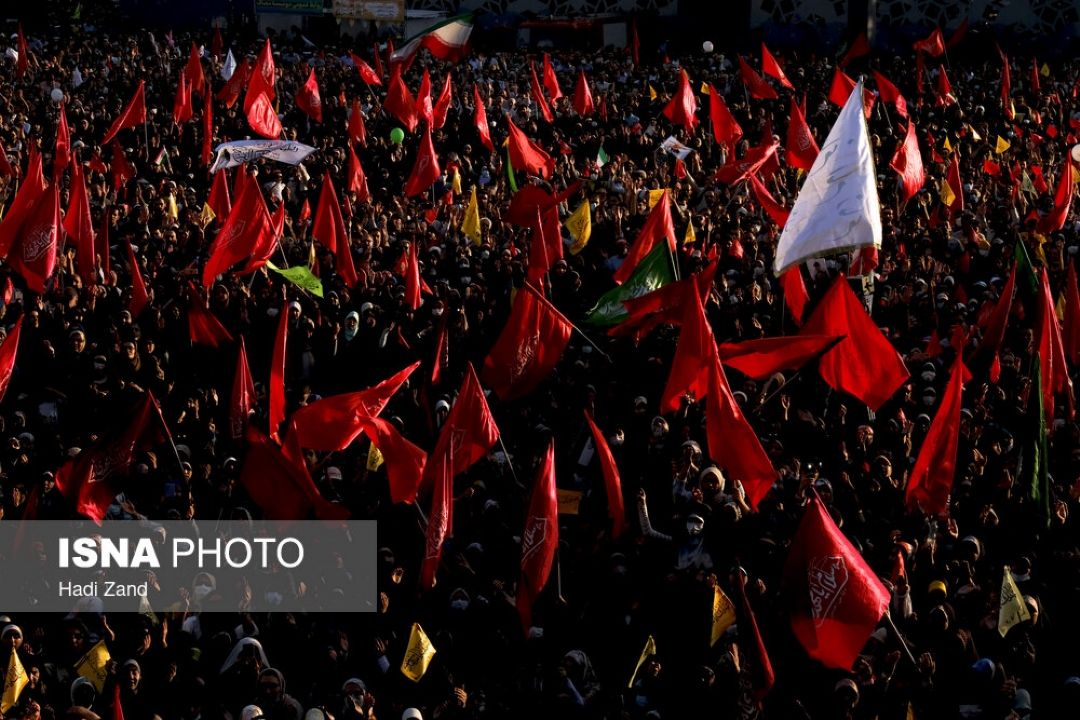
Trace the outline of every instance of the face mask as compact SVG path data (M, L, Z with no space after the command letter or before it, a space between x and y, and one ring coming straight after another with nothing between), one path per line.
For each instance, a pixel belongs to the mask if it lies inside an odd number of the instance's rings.
M924 406L929 407L933 406L935 400L934 396L924 396L922 399Z
M282 603L283 597L281 593L275 592L267 592L264 597L268 605L277 606Z
M469 601L464 599L455 599L450 602L451 609L458 612L462 612L466 610L469 606Z
M196 585L194 588L194 594L197 600L201 601L207 596L209 595L212 590L212 587L207 585Z
M442 308L437 308L432 311L432 315L435 317L441 317L444 313L444 309Z
M698 536L702 533L703 529L703 524L695 522L687 522L686 525L687 533L691 536Z

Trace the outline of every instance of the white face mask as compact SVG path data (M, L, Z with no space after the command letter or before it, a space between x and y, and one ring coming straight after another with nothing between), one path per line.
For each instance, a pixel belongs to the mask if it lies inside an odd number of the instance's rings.
M444 313L444 309L442 308L433 309L432 314L435 317L441 317Z
M686 524L687 533L691 536L698 536L702 533L703 529L703 524L695 521L688 521Z
M196 600L200 601L204 599L211 593L213 588L207 585L196 585L194 588L194 593Z
M452 610L462 612L466 610L469 606L469 601L464 599L455 599L450 602L450 606Z

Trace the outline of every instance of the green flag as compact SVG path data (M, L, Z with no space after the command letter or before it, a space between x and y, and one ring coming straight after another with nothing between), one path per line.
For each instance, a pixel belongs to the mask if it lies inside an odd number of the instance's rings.
M319 298L323 298L323 287L320 279L313 275L309 268L303 266L299 266L283 269L278 268L271 262L267 261L266 266L303 290L309 292Z
M625 283L614 288L602 296L594 307L586 314L586 321L595 326L614 326L629 317L623 302L652 292L675 280L672 263L666 242L661 242L647 255L641 261Z
M609 156L601 145L597 155L596 163L598 167L602 167L609 162Z
M1015 252L1015 258L1017 270L1018 289L1025 290L1025 297L1029 298L1037 294L1039 282L1026 246L1022 239L1018 239L1016 243Z
M518 190L514 169L512 165L509 147L507 145L507 168L508 182L511 192L516 193Z
M1030 497L1040 518L1048 528L1051 518L1047 434L1041 371L1041 356L1037 352L1032 361L1033 368L1028 406L1028 415L1030 420L1031 434L1021 451L1020 465L1021 469L1020 475L1022 483L1026 481L1030 488Z

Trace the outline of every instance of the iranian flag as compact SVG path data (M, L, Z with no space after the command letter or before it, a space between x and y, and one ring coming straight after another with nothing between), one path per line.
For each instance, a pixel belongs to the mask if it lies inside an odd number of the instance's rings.
M467 54L469 38L473 29L473 17L470 13L449 18L424 30L407 40L403 46L395 51L390 57L391 64L409 62L421 47L426 47L433 56L442 60L457 62Z

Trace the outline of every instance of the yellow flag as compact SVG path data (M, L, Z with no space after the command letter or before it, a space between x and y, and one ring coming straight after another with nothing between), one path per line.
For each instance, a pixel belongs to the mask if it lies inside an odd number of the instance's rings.
M477 245L481 244L481 229L478 208L477 190L475 186L472 188L470 201L467 207L461 226L462 233Z
M1015 582L1008 566L1005 566L1001 589L999 596L999 607L998 630L1001 636L1005 637L1009 629L1022 622L1030 620L1030 614Z
M88 679L97 689L99 693L103 690L107 674L107 665L111 658L104 641L99 641L80 659L75 668L79 675Z
M1049 267L1049 264L1045 255L1044 246L1047 241L1047 237L1037 232L1032 232L1032 239L1036 242L1035 253L1036 256L1044 266Z
M1065 308L1065 298L1064 294L1059 295L1059 296L1055 306L1055 313L1059 321L1060 322L1064 322Z
M967 124L967 128L971 135L973 140L977 142L981 141L982 139L981 135L977 131L973 126Z
M951 152L953 148L947 136L944 140L943 145L943 149L948 152Z
M736 620L736 611L732 602L717 584L714 588L714 596L712 612L712 625L710 646L714 646L723 634Z
M699 92L704 95L710 95L708 84L703 81L700 87Z
M1006 151L1011 147L1010 143L999 135L996 142L995 149L994 148L995 153L1000 155Z
M588 200L585 200L564 223L573 240L568 251L573 255L578 254L587 244L591 236L591 209Z
M683 240L683 244L689 244L697 241L692 218L688 223L686 231Z
M462 195L462 187L461 183L460 174L457 168L454 168L452 180L452 190L455 195Z
M10 656L7 672L5 676L2 700L0 700L0 711L6 712L15 705L21 692L28 683L28 676L17 653L13 650Z
M384 458L380 450L372 442L369 447L366 464L367 471L377 471L381 467L384 462Z
M658 96L657 92L650 83L648 86L650 100L656 100Z
M557 501L557 510L559 514L566 515L579 515L580 505L583 496L583 492L574 490L556 489Z
M1080 169L1077 169L1076 166L1070 163L1072 174L1072 176L1074 183L1080 182Z
M627 688L633 688L634 683L641 668L644 665L648 658L657 654L656 644L654 638L650 635L647 640L641 655L637 663L633 674Z
M1049 77L1050 73L1050 69L1047 63L1043 62L1045 63L1041 66L1040 73L1043 77Z
M436 652L430 641L418 623L413 623L410 634L409 643L401 667L401 671L406 677L415 682L419 682L427 670L430 663Z
M657 189L653 190L648 190L648 206L651 210L660 200L663 196L665 189Z
M167 210L166 214L172 221L177 221L179 216L178 207L175 196L176 195L170 194L167 197Z
M203 208L200 214L200 223L203 229L216 218L216 215L208 203L204 203Z
M1030 177L1026 171L1022 171L1021 191L1036 195L1037 192Z
M951 207L956 198L955 194L947 180L942 179L939 191L942 204L948 207Z

